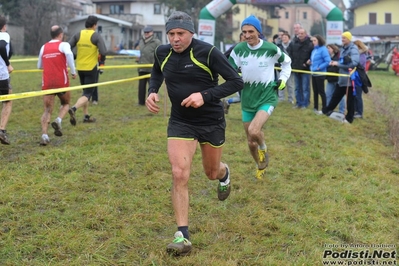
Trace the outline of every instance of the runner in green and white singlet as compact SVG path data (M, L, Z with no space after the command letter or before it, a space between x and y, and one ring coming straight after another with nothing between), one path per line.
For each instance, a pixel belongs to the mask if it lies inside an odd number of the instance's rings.
M242 22L241 29L245 37L245 42L237 44L231 53L229 59L230 63L237 69L241 68L242 77L244 82L244 87L241 93L241 98L242 118L248 141L250 152L258 167L256 174L256 179L261 179L265 174L265 170L268 164L268 153L262 128L272 113L278 102L278 95L277 90L281 90L285 88L285 84L291 73L291 60L289 56L280 50L275 44L264 41L260 37L262 33L261 23L256 17L251 15ZM275 63L280 63L282 68L277 82L274 69Z

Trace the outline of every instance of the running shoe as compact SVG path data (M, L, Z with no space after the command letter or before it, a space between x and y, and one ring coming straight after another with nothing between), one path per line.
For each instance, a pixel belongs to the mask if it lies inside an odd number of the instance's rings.
M59 137L63 135L61 129L61 125L56 119L55 121L51 123L52 128L53 126L55 136L59 136Z
M317 115L322 115L323 114L321 110L314 109L314 113Z
M168 244L166 250L168 254L176 256L184 256L189 255L192 249L192 245L190 241L184 237L181 231L177 231L174 235L175 238L172 243Z
M83 119L83 123L92 123L96 122L96 118L92 117L88 115L84 117L86 118Z
M256 176L255 175L256 179L261 180L262 180L266 173L266 168L262 169L257 169Z
M42 136L41 139L40 144L41 146L45 146L49 144L50 143L50 139L48 137Z
M218 199L221 201L223 201L228 198L229 195L231 190L230 173L229 167L225 163L226 169L226 170L228 173L228 177L226 181L227 183L228 181L227 185L225 182L219 182L217 190L218 194Z
M9 139L8 138L7 133L1 130L0 131L0 142L5 145L9 145L10 143Z
M70 121L71 125L76 126L76 119L75 112L71 107L68 112L70 116Z

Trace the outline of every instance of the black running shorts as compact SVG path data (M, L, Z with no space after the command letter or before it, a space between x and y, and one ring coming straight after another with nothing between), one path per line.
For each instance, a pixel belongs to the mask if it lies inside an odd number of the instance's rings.
M81 85L93 84L98 82L98 73L97 68L96 66L93 70L87 71L83 71L79 70L78 73L80 80ZM95 85L94 87L83 89L83 93L82 96L86 96L89 100L90 99L94 91L97 87Z
M9 83L9 79L5 79L7 80L0 80L0 95L5 95L9 94L10 87Z
M225 132L226 124L224 120L222 123L216 125L202 126L197 126L189 124L179 121L169 119L168 127L167 131L168 139L196 140L201 144L209 144L215 147L220 147L224 145L225 139Z

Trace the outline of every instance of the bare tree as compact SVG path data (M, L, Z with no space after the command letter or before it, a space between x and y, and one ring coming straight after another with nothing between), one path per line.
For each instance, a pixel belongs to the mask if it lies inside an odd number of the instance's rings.
M41 46L46 42L50 40L50 27L56 24L63 27L67 24L67 20L73 18L76 14L76 10L69 7L71 5L70 1L62 0L0 0L0 12L8 16L14 25L22 26L24 29L24 53L30 55L38 55Z
M59 1L49 0L22 0L24 3L20 11L21 16L20 18L25 29L25 51L27 54L34 55L38 54L41 46L46 42L50 40L50 29L51 25L63 23L63 19L60 14L60 10Z

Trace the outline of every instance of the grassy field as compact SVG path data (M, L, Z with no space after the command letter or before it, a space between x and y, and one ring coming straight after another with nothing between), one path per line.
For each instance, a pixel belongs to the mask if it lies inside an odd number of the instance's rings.
M68 115L63 122L63 137L56 137L50 132L51 143L45 147L39 146L41 133L42 97L15 100L8 128L11 146L0 146L1 163L0 208L0 265L287 265L322 265L323 252L333 246L334 251L345 251L341 244L384 244L398 245L399 193L399 166L394 147L390 138L389 112L380 113L382 107L397 106L399 99L399 77L395 77L392 72L371 72L369 75L374 86L368 95L364 95L365 107L364 119L357 119L350 126L324 116L317 116L310 110L294 110L289 103L279 105L264 130L270 154L270 161L267 177L261 181L254 180L255 166L249 154L242 125L239 105L233 105L227 117L227 140L224 150L223 160L229 164L232 176L232 191L228 200L219 203L216 193L217 182L208 181L202 170L200 152L196 153L190 181L190 231L194 249L191 256L182 258L169 257L164 250L176 230L170 197L171 175L166 150L166 131L170 103L165 100L163 89L161 103L167 110L155 116L137 104L137 81L100 87L99 105L90 106L90 113L98 119L96 124L82 124L82 111L78 110L78 125L71 127ZM12 83L15 93L40 90L41 72L25 73L12 73ZM135 77L136 69L106 69L99 82ZM36 62L13 62L15 70L34 69ZM109 60L106 65L131 65L133 60ZM80 95L82 91L73 91L73 103ZM76 79L71 85L79 85Z

